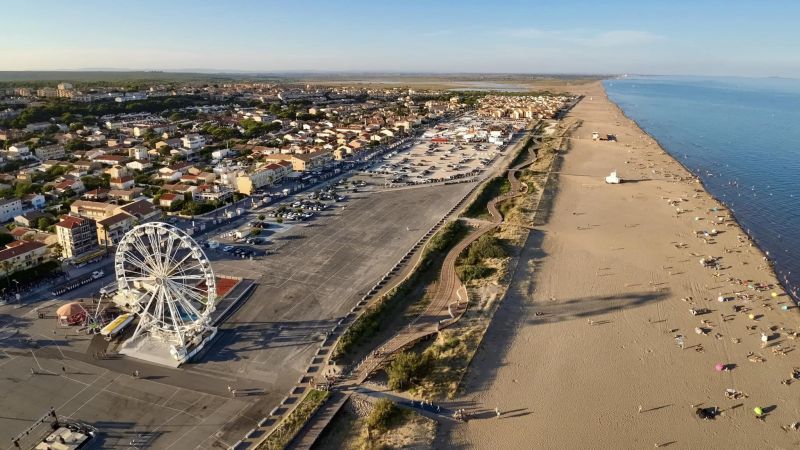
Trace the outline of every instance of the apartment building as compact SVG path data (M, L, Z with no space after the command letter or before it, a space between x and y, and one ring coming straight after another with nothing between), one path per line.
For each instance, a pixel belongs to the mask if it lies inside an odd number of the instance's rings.
M96 222L98 243L101 247L112 247L118 244L126 232L133 228L135 221L133 216L124 212L121 212L108 218L100 220Z
M286 161L282 161L275 163L271 163L261 167L254 171L245 175L236 177L236 186L238 192L247 195L251 195L259 188L280 182L292 172L292 166L290 162Z
M41 161L63 158L65 155L65 150L64 146L58 144L54 144L36 148L34 151L35 157Z
M305 154L278 154L270 155L265 158L265 161L275 163L279 163L285 161L291 163L293 171L311 171L320 169L333 160L333 156L331 152L325 151L319 151Z
M3 272L7 276L17 271L36 267L49 259L49 250L46 245L40 242L32 241L20 240L9 243L4 249L0 250L0 264L4 265Z
M55 225L56 233L58 241L62 248L62 256L65 258L74 258L98 249L98 242L96 222L89 218L68 215Z
M0 200L0 222L6 222L12 220L13 218L22 214L22 204L21 200L17 199L7 199L3 200Z

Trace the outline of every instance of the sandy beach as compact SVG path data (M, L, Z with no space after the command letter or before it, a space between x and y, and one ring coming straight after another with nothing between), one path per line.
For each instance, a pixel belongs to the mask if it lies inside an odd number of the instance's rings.
M565 119L583 121L573 134L561 170L558 194L548 223L531 231L507 295L492 324L466 378L463 395L456 403L476 414L474 419L464 424L444 425L436 448L505 449L554 448L796 448L800 443L800 433L790 426L800 420L800 380L791 377L800 365L798 313L764 262L762 252L753 247L719 202L710 197L690 175L607 99L599 82L582 86L585 97ZM603 179L615 168L626 183L608 186ZM617 135L618 142L592 141L592 132ZM698 407L713 418L698 417ZM700 261L712 257L714 262L705 267ZM753 408L762 408L760 419Z

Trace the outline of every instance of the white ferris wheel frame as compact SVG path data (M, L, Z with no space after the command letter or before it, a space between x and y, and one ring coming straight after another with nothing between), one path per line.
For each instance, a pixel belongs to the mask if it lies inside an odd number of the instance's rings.
M148 222L134 227L122 237L115 254L115 267L119 293L131 299L133 309L140 319L132 339L136 338L145 331L181 349L211 327L210 316L216 306L216 280L210 263L202 249L187 233L172 225L160 222ZM204 281L206 287L202 290L198 285ZM182 317L181 310L190 317Z

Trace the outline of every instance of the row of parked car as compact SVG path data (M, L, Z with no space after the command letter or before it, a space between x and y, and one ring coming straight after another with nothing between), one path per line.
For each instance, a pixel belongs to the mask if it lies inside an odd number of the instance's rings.
M258 250L242 246L228 245L222 248L222 252L233 254L231 255L237 256L243 259L245 258L259 256L264 254L258 251Z

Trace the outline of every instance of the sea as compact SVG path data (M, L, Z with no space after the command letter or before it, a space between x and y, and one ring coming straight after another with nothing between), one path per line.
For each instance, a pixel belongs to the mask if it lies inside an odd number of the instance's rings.
M701 179L707 190L731 210L740 224L774 264L775 270L784 287L797 301L800 290L800 79L770 78L642 76L621 78L603 81L608 97L645 131L658 141L665 150Z

